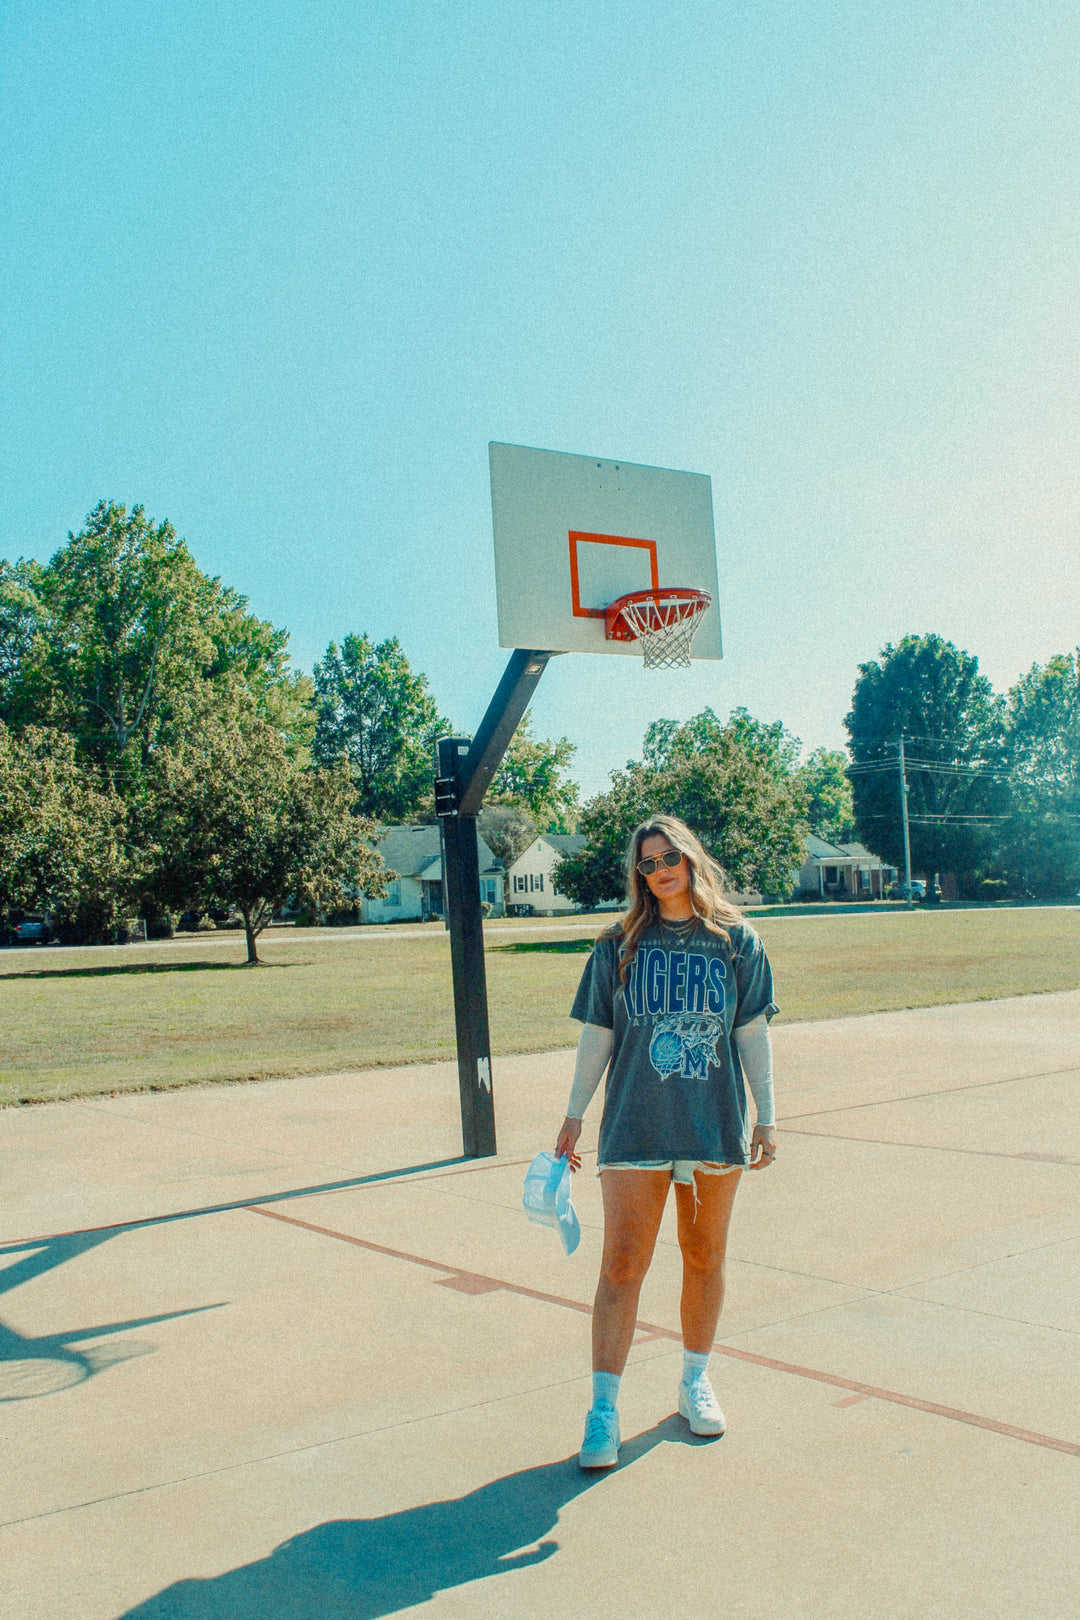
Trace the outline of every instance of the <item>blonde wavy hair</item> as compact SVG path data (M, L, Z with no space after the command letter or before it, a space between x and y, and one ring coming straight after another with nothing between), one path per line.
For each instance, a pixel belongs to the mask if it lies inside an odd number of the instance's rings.
M661 836L682 853L689 871L691 904L694 912L707 929L730 942L727 925L742 921L742 912L724 898L725 874L704 848L690 828L678 818L662 814L650 817L636 828L629 842L626 858L627 910L617 923L605 931L606 936L621 936L620 979L625 982L641 935L660 920L658 903L637 867L643 843L648 837Z

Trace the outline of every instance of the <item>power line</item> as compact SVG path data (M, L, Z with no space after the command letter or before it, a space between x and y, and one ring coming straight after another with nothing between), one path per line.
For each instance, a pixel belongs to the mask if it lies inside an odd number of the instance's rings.
M959 825L978 826L1007 821L1009 817L1002 815L995 816L987 815L969 815L946 813L939 813L923 816L910 814L909 821L913 824L931 826L954 826Z
M1008 780L1010 775L1006 769L964 765L956 762L940 762L915 759L905 756L906 769L914 769L931 774L949 775L969 780ZM845 769L845 775L852 776L858 774L886 771L893 772L896 768L896 759L855 763Z

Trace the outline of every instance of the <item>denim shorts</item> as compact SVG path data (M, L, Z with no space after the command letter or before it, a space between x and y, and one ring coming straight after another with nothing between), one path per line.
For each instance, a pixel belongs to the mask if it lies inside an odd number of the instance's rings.
M690 1160L667 1160L663 1161L642 1161L598 1164L597 1171L631 1169L670 1171L674 1182L692 1186L696 1172L712 1175L726 1174L746 1167L742 1165L713 1163Z

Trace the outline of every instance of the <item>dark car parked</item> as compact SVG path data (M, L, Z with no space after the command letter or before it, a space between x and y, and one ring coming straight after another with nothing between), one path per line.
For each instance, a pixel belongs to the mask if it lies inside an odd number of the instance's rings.
M15 925L14 932L18 943L22 944L35 943L45 944L52 936L52 932L45 920L39 917L27 917Z

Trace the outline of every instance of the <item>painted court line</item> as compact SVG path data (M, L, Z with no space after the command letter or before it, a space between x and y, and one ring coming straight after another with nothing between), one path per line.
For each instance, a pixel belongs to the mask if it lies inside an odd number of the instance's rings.
M778 1116L777 1127L793 1125L796 1121L889 1106L917 1100L933 1099L974 1090L986 1090L994 1087L1021 1083L1046 1078L1054 1078L1077 1073L1077 1064L1073 1063L1062 1068L1030 1074L1026 1073L1003 1076L993 1080L981 1080L919 1093L877 1098L855 1103L847 1103L816 1110Z
M1036 1152L1011 1153L999 1150L984 1150L941 1143L904 1141L893 1139L873 1138L818 1130L802 1129L785 1123L783 1127L785 1134L798 1134L805 1137L858 1144L885 1145L901 1148L985 1157L991 1157L1030 1162L1080 1166L1080 1159L1074 1156Z
M781 1372L846 1390L860 1400L870 1398L882 1400L1049 1449L1080 1457L1080 1444L1038 1433L970 1412L758 1354L718 1342L712 1347L716 1353L773 1371ZM260 1205L248 1205L251 1212L391 1258L442 1273L440 1281L463 1292L478 1293L499 1290L592 1316L592 1306L572 1299L470 1271L295 1218ZM636 1332L682 1344L682 1332L638 1319ZM857 1404L847 1400L835 1404Z

